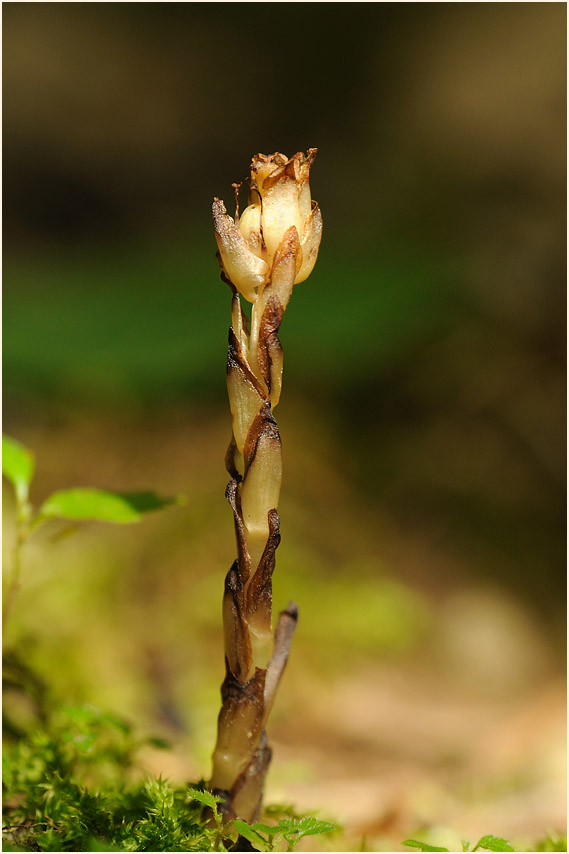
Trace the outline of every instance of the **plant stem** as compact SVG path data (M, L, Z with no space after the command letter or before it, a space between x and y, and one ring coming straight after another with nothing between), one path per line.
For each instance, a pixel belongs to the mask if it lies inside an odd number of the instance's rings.
M21 584L21 562L22 550L30 531L29 520L31 507L25 498L18 502L16 520L16 533L14 543L11 552L11 570L9 579L3 600L2 611L2 627L4 633L10 616L14 601Z
M247 333L245 320L240 315L239 297L235 294L232 314L234 319L229 338L228 385L234 424L234 434L227 456L227 468L232 477L227 490L227 497L233 509L238 550L238 556L226 578L223 614L225 638L226 677L222 687L223 706L220 713L211 789L224 797L224 821L238 816L250 821L256 819L260 806L264 779L271 757L264 729L286 661L297 617L296 607L292 604L280 615L274 639L271 630L272 582L276 549L280 540L277 506L281 479L281 442L271 405L270 378L261 373L259 353L266 345L267 329L276 335L274 327L266 323L267 299L265 293L253 307L251 335Z
M279 153L254 156L251 166L249 205L236 223L227 213L223 202L216 198L212 206L222 277L233 291L227 367L227 383L234 431L226 457L226 467L231 477L225 494L233 510L238 555L226 577L223 610L226 676L221 689L222 701L210 788L223 798L222 811L225 822L237 817L254 822L260 810L264 780L272 756L264 729L287 659L298 614L293 602L280 614L274 636L272 629L272 576L280 538L278 506L282 475L281 441L273 411L279 400L282 380L282 348L277 334L294 284L307 278L316 260L323 225L318 205L310 199L309 171L317 149L310 149L306 156L299 152L290 159ZM239 293L253 303L250 326L242 311Z

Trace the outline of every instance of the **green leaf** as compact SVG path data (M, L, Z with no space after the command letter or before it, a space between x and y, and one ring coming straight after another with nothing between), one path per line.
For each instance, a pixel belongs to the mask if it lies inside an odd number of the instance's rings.
M164 750L170 749L172 746L168 741L162 738L158 737L151 736L146 739L146 743L151 746L157 749Z
M447 852L450 850L445 847L440 847L432 846L426 843L411 839L407 839L402 844L408 847L416 848L424 852Z
M233 826L236 828L240 835L246 839L254 846L256 850L265 852L270 850L271 847L267 840L262 837L255 829L242 820L236 818L233 822Z
M548 833L545 837L535 844L535 851L567 851L567 837L562 834L552 833Z
M180 495L173 497L162 497L152 491L141 491L137 492L117 493L120 497L126 501L136 510L140 513L150 512L163 509L168 506L175 505L180 505L185 503L185 497Z
M516 850L504 839L491 835L486 835L480 839L476 846L472 849L475 851L480 848L487 850L498 852L512 852Z
M88 840L88 852L117 852L121 851L121 849L111 845L110 842L104 839L101 839L95 836L90 836Z
M257 822L248 826L252 827L256 831L267 834L269 839L281 832L278 826L273 825L269 825L262 823Z
M295 834L300 839L306 836L328 833L337 830L337 826L330 822L319 820L311 816L307 816L300 819L283 819L275 826L274 830L286 834Z
M535 852L567 852L567 840L565 836L552 833L547 833L547 835L536 843L535 848Z
M222 797L213 794L206 790L201 790L194 788L189 788L187 791L188 796L202 804L212 809L214 813L217 813L217 804L222 801Z
M19 503L27 499L29 485L33 477L35 465L35 458L33 452L13 438L3 435L2 440L2 474L13 484Z
M99 489L85 488L58 491L49 496L40 508L39 515L45 518L61 518L71 520L94 520L122 524L140 522L143 513L162 508L177 502L176 498L162 498L151 492L129 493L115 493Z

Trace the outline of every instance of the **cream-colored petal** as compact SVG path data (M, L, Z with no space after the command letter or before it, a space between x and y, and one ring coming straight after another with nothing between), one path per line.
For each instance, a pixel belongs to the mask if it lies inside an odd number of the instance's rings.
M262 214L263 236L268 252L269 259L273 258L285 233L291 226L295 226L300 233L303 223L303 219L300 213L298 201L299 191L298 186L290 177L284 176L263 194L263 210Z
M243 212L239 220L239 229L252 252L260 258L263 258L263 249L261 235L261 204L258 200L257 202L248 206Z
M224 270L228 278L242 295L250 302L254 302L257 295L254 289L266 283L269 271L268 264L253 253L234 221L227 213L223 201L215 199L213 205L213 214L216 238Z
M304 281L311 273L317 259L322 233L322 217L318 205L314 206L309 217L305 223L300 238L300 244L302 251L302 263L299 271L295 279L295 284Z
M310 216L312 206L311 193L309 183L307 178L301 186L299 192L299 209L301 217L305 220Z

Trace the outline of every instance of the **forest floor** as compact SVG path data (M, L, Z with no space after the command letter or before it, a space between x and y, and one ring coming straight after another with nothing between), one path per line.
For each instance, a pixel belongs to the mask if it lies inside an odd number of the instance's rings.
M333 466L337 450L326 434L311 442L292 422L287 424L286 465L281 513L285 538L279 552L275 593L278 608L291 596L301 604L301 621L268 731L274 754L266 795L267 803L293 803L298 812L311 811L344 827L340 835L302 842L303 850L405 850L402 840L419 835L432 844L460 851L461 839L474 843L486 833L504 837L519 850L529 850L548 833L565 832L566 689L559 652L544 626L513 591L458 571L458 584L448 582L450 557L417 541L404 543L383 507L372 507L350 487L349 478ZM186 493L186 505L153 516L139 526L118 529L91 524L72 538L56 526L27 549L20 597L8 633L9 643L25 645L31 662L58 695L74 702L91 702L128 719L144 731L167 735L171 751L142 750L143 769L169 777L177 785L207 776L215 732L221 671L220 590L233 547L230 515L223 499L225 480L222 463L228 428L225 414L201 416L178 412L166 418L133 418L123 423L83 415L8 426L8 431L36 450L38 461L32 498L37 503L56 488L93 485L126 490L152 488L164 494ZM423 577L440 573L440 583L428 590Z

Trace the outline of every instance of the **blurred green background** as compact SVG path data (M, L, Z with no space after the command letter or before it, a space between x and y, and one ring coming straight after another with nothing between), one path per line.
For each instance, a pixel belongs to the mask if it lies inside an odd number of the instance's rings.
M187 494L187 504L125 531L93 526L70 540L44 535L28 548L22 593L7 634L57 690L76 700L100 703L181 740L172 775L208 774L221 676L220 591L234 551L230 512L224 501L223 457L230 430L224 375L230 292L219 278L209 212L214 194L232 206L232 182L245 179L252 154L320 148L310 182L326 224L318 263L310 279L296 288L280 332L285 352L284 395L277 410L286 459L275 597L278 606L295 597L303 615L275 721L276 754L272 793L340 813L354 833L409 835L411 822L484 825L472 763L481 749L470 725L447 744L449 708L487 703L490 732L510 706L549 696L534 715L562 713L558 687L565 649L565 105L566 11L564 3L299 3L10 3L3 6L4 140L4 428L39 454L34 502L56 488L83 485ZM507 779L545 788L543 814L516 804L509 833L530 835L561 814L558 741L533 746L551 764L528 771L528 735L521 735ZM398 710L385 705L387 695L416 712L426 729L388 735ZM459 778L466 788L457 800L480 809L453 813L444 799ZM384 780L370 807L359 788L366 780ZM414 804L418 767L429 791ZM510 793L501 765L493 784ZM431 721L423 706L440 697ZM324 755L339 759L331 771L322 764ZM339 780L336 796L324 783Z

